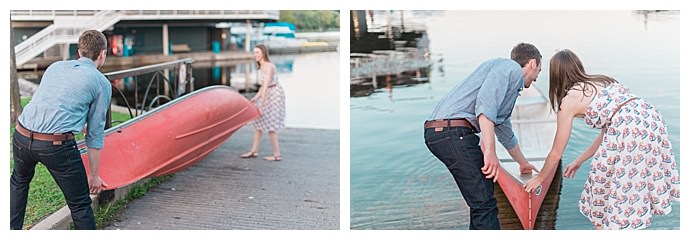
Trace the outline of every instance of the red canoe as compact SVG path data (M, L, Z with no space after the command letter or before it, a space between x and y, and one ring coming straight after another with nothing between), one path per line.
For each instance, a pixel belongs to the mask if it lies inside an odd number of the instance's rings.
M524 90L518 98L511 117L514 131L518 139L522 151L526 158L539 169L543 167L546 156L550 150L556 129L556 114L551 112L549 103L543 94L534 85ZM519 173L519 166L503 148L497 148L499 157L501 161L501 166L498 183L515 213L519 219L523 229L529 230L534 229L538 214L554 178L555 170L543 182L540 188L530 193L524 191L523 185L526 181L537 175L537 173L523 174ZM499 212L510 212L499 208ZM497 201L502 200L497 197Z
M259 111L254 105L232 88L225 86L210 86L185 95L106 131L104 147L101 154L100 169L99 173L101 177L109 186L103 190L114 189L125 186L145 178L165 175L181 171L201 160L229 138L234 132L250 121L259 116ZM88 168L88 158L86 152L86 147L82 141L78 145L84 164Z
M514 162L502 162L498 183L506 197L519 219L523 229L528 230L534 229L537 216L549 189L554 176L555 171L548 176L543 182L540 188L530 193L526 192L523 187L524 183L528 180L537 175L536 173L528 174L520 174L518 164ZM539 169L541 169L544 163L543 159L527 159Z

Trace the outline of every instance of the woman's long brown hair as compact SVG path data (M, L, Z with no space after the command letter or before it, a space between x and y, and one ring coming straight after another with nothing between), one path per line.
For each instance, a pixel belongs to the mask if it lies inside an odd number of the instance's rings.
M596 89L595 83L606 86L612 83L617 83L618 81L611 77L599 74L593 75L586 74L581 61L575 53L568 49L564 49L554 54L550 61L549 78L549 97L552 109L556 112L560 110L560 106L563 98L567 95L568 91L581 83L589 86L593 89ZM581 87L584 95L588 97L585 85ZM596 90L594 92L590 94L596 94Z
M271 62L268 55L268 50L266 46L262 44L259 44L254 47L257 48L261 50L263 54L263 59L267 62ZM258 70L259 69L261 69L261 63L257 61Z

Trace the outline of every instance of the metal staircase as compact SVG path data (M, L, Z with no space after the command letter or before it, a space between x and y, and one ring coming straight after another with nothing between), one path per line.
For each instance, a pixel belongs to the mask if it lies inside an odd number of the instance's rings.
M253 20L257 21L272 20L278 20L281 12L277 10L100 10L10 10L11 21L50 21L54 23L15 46L16 62L18 66L26 63L56 44L65 44L76 43L80 34L85 30L92 29L103 31L122 20L207 20L211 19L220 22L231 20Z
M17 65L22 65L57 44L66 44L77 43L79 35L86 30L94 29L99 31L103 31L121 20L122 16L119 10L105 10L99 11L92 15L84 17L64 16L56 16L52 25L45 28L24 41L15 46L16 62Z

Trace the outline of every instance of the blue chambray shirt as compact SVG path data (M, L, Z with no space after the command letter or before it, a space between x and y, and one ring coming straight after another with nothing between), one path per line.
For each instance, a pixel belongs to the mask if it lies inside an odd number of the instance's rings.
M89 58L83 57L77 60L60 61L52 64L47 68L35 93L19 117L19 122L26 128L35 132L52 134L69 132L78 133L83 129L85 123L88 123L88 132L84 141L88 148L102 149L104 142L104 129L107 111L109 107L112 93L111 85L107 79L96 67L95 63Z
M510 117L517 98L524 85L524 78L522 69L518 63L511 59L505 58L495 58L482 63L463 81L458 84L446 95L440 101L427 120L465 118L477 129L481 131L477 118L481 113L495 123L495 133L500 143L507 149L511 149L517 145L518 141L512 129Z

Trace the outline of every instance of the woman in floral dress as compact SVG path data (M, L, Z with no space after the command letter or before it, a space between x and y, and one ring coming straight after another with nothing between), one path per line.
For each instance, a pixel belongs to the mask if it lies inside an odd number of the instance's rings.
M575 53L566 49L556 53L550 61L550 83L549 96L552 107L557 113L557 130L553 145L540 174L527 182L524 189L529 192L537 188L548 174L556 169L572 131L572 121L574 117L584 118L585 124L602 130L590 147L565 168L564 176L572 179L583 162L593 157L591 168L578 204L580 212L591 221L596 229L643 229L650 226L653 215L664 215L672 212L671 201L680 201L680 178L665 122L655 107L645 100L629 92L627 88L614 79L604 75L590 75L585 73L583 65Z

